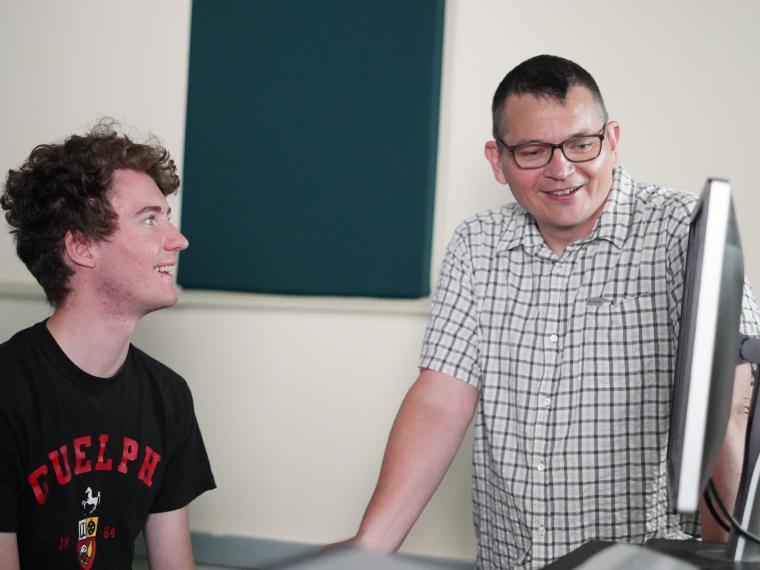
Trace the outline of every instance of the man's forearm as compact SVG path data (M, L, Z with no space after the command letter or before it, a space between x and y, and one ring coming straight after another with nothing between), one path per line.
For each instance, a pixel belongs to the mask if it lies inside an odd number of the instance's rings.
M457 451L477 406L478 391L461 380L425 369L408 392L400 408L391 431L376 489L366 510L355 541L362 547L381 552L396 552L442 479Z
M721 498L729 511L733 513L740 480L743 463L747 424L751 398L751 368L749 364L744 364L737 367L735 376L731 410L724 440L712 477ZM702 524L702 536L704 540L721 542L727 540L727 534L713 518L703 501L700 504L700 513Z
M147 517L144 531L149 563L151 570L194 570L195 566L193 560L189 529L188 506L172 511L152 514Z
M0 532L0 570L19 570L20 567L19 562L17 541L17 537L15 533L8 533Z

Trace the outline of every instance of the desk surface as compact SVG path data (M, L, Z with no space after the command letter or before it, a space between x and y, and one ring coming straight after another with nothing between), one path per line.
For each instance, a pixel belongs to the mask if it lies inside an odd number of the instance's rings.
M718 543L707 543L695 541L653 539L647 542L646 547L691 563L703 569L710 570L760 570L760 562L744 563L735 563L721 558L725 545ZM614 544L613 542L603 541L591 541L564 556L547 566L543 570L565 570L574 569L595 554Z

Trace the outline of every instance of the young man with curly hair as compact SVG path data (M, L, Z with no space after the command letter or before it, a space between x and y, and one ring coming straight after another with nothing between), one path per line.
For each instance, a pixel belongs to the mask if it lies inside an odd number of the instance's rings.
M158 143L137 144L104 120L85 136L71 136L61 144L38 145L19 169L10 171L0 203L14 235L17 253L41 285L54 311L48 319L20 332L0 346L0 569L131 568L136 535L143 529L151 568L193 568L188 519L188 502L215 485L187 384L177 374L129 343L140 317L176 303L178 294L172 273L180 252L189 246L187 239L172 225L166 197L177 190L180 182L170 154Z

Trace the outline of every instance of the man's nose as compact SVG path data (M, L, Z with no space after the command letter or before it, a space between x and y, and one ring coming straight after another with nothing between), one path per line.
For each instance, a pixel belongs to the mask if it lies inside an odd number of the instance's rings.
M189 245L189 241L173 224L169 224L169 235L166 244L166 248L172 251L181 251L186 249Z
M552 149L552 156L544 171L545 175L558 180L563 180L569 177L574 172L575 168L574 163L568 160L559 146Z

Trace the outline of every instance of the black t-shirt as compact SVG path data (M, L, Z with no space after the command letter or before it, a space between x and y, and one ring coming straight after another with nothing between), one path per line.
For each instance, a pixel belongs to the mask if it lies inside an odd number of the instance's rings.
M135 539L149 514L179 509L215 484L194 412L191 392L182 377L131 345L125 363L115 376L104 380L85 373L67 358L42 322L18 333L0 347L0 532L16 532L23 569L101 569L114 570L131 568Z

